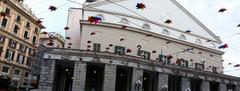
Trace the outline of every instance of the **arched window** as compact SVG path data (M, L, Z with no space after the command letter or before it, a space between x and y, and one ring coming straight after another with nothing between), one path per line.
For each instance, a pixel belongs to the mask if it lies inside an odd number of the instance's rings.
M202 41L200 39L196 39L196 43L198 44L202 44Z
M210 43L209 47L210 46L212 48L216 48L216 45L214 43Z
M179 39L186 40L186 39L185 35L181 34L179 37Z
M145 23L146 24L143 24L142 28L145 29L150 29L150 25Z
M103 22L105 20L104 16L102 14L98 14L97 17L101 18Z
M126 18L122 18L120 21L120 23L127 24L129 24L129 22Z
M169 31L167 29L163 29L162 33L166 35L169 35Z

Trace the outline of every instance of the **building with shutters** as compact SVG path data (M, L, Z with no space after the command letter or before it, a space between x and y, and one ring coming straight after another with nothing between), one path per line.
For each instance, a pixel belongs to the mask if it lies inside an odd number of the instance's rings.
M14 87L19 88L26 86L29 81L29 78L32 73L31 72L31 65L34 64L35 60L34 56L39 43L40 30L45 27L41 25L41 21L33 15L32 11L23 4L23 0L1 0L0 3L0 56L0 74L3 75L8 75L12 80L14 84ZM32 84L36 84L37 79L33 79L33 80ZM35 76L32 78L36 78Z
M64 48L47 48L43 50L43 57L39 88L45 91L240 91L240 78L223 74L223 63L222 56L224 53L217 47L222 43L218 36L214 34L175 0L97 0L96 2L88 3L82 8L73 8L69 9L68 24L69 29L65 37L71 37L66 40ZM144 3L147 9L137 9L136 6L140 2Z

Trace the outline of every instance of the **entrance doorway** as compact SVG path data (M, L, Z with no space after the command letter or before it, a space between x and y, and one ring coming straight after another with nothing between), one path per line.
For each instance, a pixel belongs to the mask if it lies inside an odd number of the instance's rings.
M190 83L191 85L191 91L200 91L201 89L200 85L201 87L201 80L199 79L191 79Z
M210 91L219 91L219 83L217 82L210 82Z
M129 67L117 66L116 82L115 91L131 91L131 83L132 77L131 79L132 75L132 71L133 69Z
M102 91L103 84L104 68L104 64L99 64L95 63L93 64L89 63L88 65L87 63L87 67L86 80L85 87L85 91Z
M180 88L181 84L181 78L182 77L178 76L169 75L168 89L170 89L167 91L182 91L180 90L181 86Z
M143 74L143 82L142 91L157 91L157 86L158 88L157 84L158 86L158 73L156 72L148 71L144 71Z

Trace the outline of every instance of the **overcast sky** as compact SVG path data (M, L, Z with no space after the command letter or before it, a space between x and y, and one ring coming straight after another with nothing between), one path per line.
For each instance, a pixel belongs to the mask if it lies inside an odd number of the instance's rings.
M240 7L239 0L176 0L178 1L189 11L195 16L213 32L218 36L220 36L223 43L225 43L229 44L229 48L222 51L226 52L223 56L225 69L224 70L226 74L232 75L240 77L240 68L235 68L232 66L235 64L240 64L240 33L240 26L238 29L236 25L240 24ZM25 0L25 2L34 11L37 17L42 18L43 23L46 27L46 30L42 30L45 31L51 31L58 32L64 35L64 30L62 29L66 26L68 10L69 7L80 7L82 6L72 3L71 3L66 0ZM57 11L49 12L48 7L52 5L58 7ZM227 11L223 13L218 13L219 8L227 8ZM82 3L86 0L77 0L78 2ZM233 65L228 65L228 63L232 63Z

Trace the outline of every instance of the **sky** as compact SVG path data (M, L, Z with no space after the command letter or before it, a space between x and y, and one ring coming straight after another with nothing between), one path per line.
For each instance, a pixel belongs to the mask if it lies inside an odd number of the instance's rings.
M229 48L222 50L226 53L222 56L225 61L223 63L225 68L224 69L224 73L226 74L240 77L240 68L238 68L232 67L236 64L240 64L240 47L240 26L238 29L236 25L240 24L240 7L239 0L176 0L182 5L205 25L214 33L218 36L220 36L221 39L225 45L225 43L229 45ZM66 26L67 20L68 11L69 7L75 7L80 8L81 6L74 3L72 3L66 0L25 0L25 4L27 4L32 10L38 18L42 18L43 24L46 28L46 29L41 31L56 32L58 32L65 36L63 28ZM55 11L51 12L47 8L52 5L52 6L56 6L59 8ZM227 10L228 11L222 13L218 13L218 10L222 8L226 8ZM80 3L84 3L85 0L74 0ZM230 66L229 63L233 63Z

